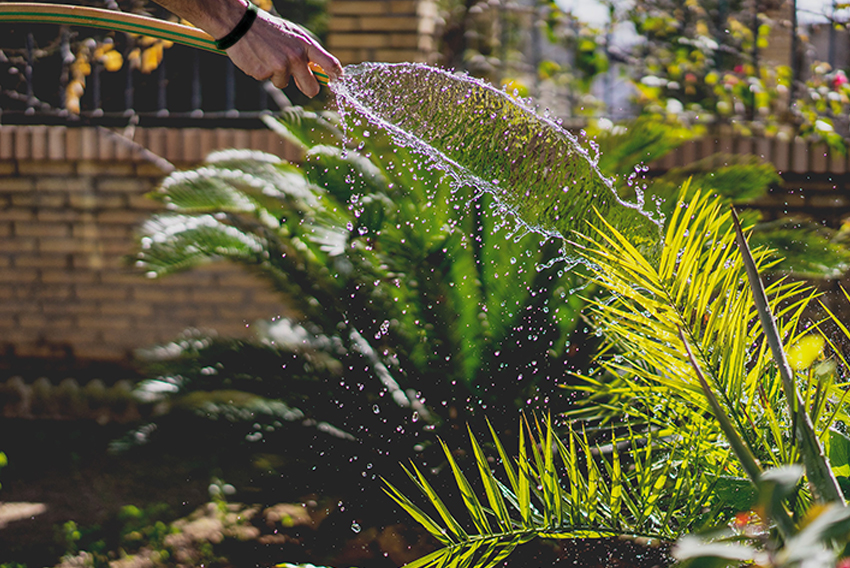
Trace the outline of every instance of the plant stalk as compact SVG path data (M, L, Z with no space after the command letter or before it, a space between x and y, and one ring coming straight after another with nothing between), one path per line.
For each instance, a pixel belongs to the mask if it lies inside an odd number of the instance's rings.
M761 478L763 471L755 458L739 435L731 421L724 411L702 371L696 359L681 327L679 327L679 336L683 343L686 353L713 413L740 463L753 485L758 487L761 482ZM785 509L781 508L773 517L779 530L785 540L795 532L793 522Z
M844 496L816 434L809 415L794 381L793 374L784 349L777 325L768 301L766 293L734 207L731 211L736 234L737 243L743 259L753 297L765 336L780 374L786 399L790 410L808 479L821 499L830 503L839 503L845 507Z

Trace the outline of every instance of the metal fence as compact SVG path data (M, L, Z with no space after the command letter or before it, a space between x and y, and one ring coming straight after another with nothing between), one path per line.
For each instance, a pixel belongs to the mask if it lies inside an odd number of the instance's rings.
M75 58L73 47L84 35L71 29L37 25L17 27L7 24L0 27L0 122L7 124L81 124L118 125L131 121L150 126L180 126L229 125L243 128L262 127L257 118L263 112L273 111L291 104L289 96L298 104L300 95L287 89L286 95L267 82L259 82L243 74L225 57L178 45L166 49L160 65L147 74L127 63L133 44L118 37L115 42L125 62L118 71L108 71L102 61L92 60L85 81L85 89L79 99L79 112L70 112L65 106L72 65Z

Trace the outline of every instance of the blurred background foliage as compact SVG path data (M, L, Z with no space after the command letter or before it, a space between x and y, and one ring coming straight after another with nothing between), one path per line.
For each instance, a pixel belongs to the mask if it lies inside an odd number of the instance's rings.
M847 117L850 92L841 48L849 15L842 2L801 6L784 0L705 0L690 3L671 0L509 2L444 0L443 64L467 70L535 100L562 118L607 117L616 120L646 114L674 117L690 125L731 125L743 134L792 137L798 134L842 150L850 132ZM798 7L798 17L792 16L792 7Z
M671 0L591 0L583 3L572 0L439 0L437 64L467 71L534 100L561 118L582 123L589 117L632 118L645 114L674 117L690 125L731 125L743 134L791 137L800 135L843 151L849 131L850 84L845 70L848 11L841 2L822 2L813 14L800 5L796 19L792 14L792 0L705 0L690 2ZM31 54L22 45L2 47L5 57L21 70L39 60L61 54L61 105L66 113L78 114L93 71L115 72L130 67L148 75L158 69L171 44L154 38L106 33L78 33L65 29L44 34L40 30ZM276 11L311 30L320 40L326 37L330 20L326 0L256 0L262 8ZM97 6L174 19L150 0L111 0L91 3ZM16 84L4 82L3 89L27 97L22 75Z
M65 26L28 26L23 30L7 24L2 27L9 32L0 45L0 61L10 74L0 82L0 100L11 108L24 101L40 113L68 118L78 117L93 106L102 113L101 100L117 98L115 92L100 93L104 85L121 84L112 75L137 71L141 76L123 88L144 94L148 75L156 74L174 42L147 36ZM255 4L307 28L321 40L327 35L329 18L326 0L254 0ZM188 25L192 23L180 19L150 0L93 0L83 5L166 19ZM174 59L179 65L186 65L186 53ZM100 82L93 97L89 92L94 82ZM60 82L58 96L54 96L56 79ZM204 97L216 98L207 88ZM133 109L128 107L128 118L132 117ZM215 71L220 75L223 70L219 65ZM146 105L145 101L135 101L136 105Z

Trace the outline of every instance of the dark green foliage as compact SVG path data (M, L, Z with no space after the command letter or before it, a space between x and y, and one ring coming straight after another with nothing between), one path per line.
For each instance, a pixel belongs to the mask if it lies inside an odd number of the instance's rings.
M329 445L394 461L432 444L431 430L461 413L487 407L513 427L517 409L545 406L573 352L568 348L583 303L570 293L581 281L561 266L547 267L561 254L558 244L533 238L516 239L509 236L510 220L486 212L494 201L467 188L455 188L413 154L388 145L384 139L365 132L358 152L329 145L337 134L330 116L291 111L279 122L269 118L271 127L303 148L305 162L297 167L265 154L233 151L213 154L204 167L170 176L157 194L174 212L154 216L143 226L138 264L157 277L219 259L235 261L263 277L283 294L296 316L253 326L259 330L255 342L188 336L169 346L151 351L148 374L158 379L144 383L140 392L167 403L170 412L238 423L245 440L286 440L287 433L309 431ZM162 427L151 435L164 436Z
M777 255L783 259L778 268L782 271L806 277L840 278L850 267L850 248L842 241L838 232L811 221L789 218L755 225L752 240L754 246L766 246L775 250Z
M672 205L675 201L675 197L684 183L689 180L690 195L694 195L697 191L704 192L709 191L737 203L748 202L765 195L770 187L780 184L782 180L772 164L766 164L756 157L749 155L733 155L718 154L693 163L682 168L674 168L659 179L652 182L649 194L665 198L665 202Z

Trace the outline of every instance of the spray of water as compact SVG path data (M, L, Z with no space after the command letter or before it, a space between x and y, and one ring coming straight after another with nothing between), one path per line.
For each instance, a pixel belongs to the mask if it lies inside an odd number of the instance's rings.
M525 102L468 75L456 74L420 64L386 64L366 63L347 67L344 76L331 84L343 119L358 124L365 120L389 132L396 142L428 158L432 165L445 171L456 182L494 195L500 210L512 215L525 230L569 241L574 231L588 233L588 223L597 221L595 210L642 249L652 250L660 240L659 226L639 205L620 199L611 182L603 176L596 165L597 159L581 146L575 136L556 122L539 114Z

